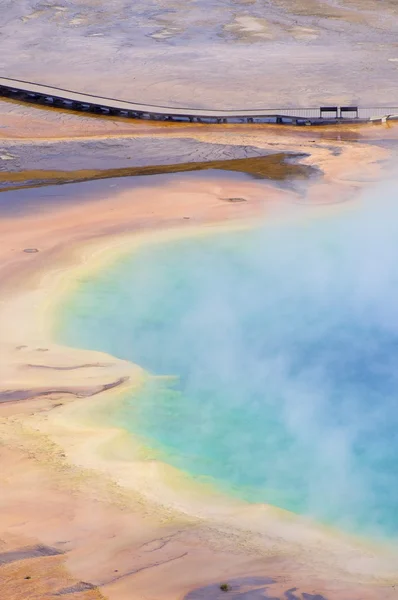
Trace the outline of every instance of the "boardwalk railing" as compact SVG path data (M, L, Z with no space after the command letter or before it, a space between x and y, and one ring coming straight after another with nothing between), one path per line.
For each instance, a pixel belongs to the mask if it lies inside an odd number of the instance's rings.
M247 110L213 110L190 108L181 108L141 104L127 101L81 93L57 87L0 77L0 96L11 98L20 101L46 105L61 108L129 118L163 121L203 123L270 123L304 125L320 125L345 122L351 122L355 123L376 120L383 120L392 116L398 117L398 107L385 107L371 108L352 106L339 107L335 106L325 106L317 108L278 108Z

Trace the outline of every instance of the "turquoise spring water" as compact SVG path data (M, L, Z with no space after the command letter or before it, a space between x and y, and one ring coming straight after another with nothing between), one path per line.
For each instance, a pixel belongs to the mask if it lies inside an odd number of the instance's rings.
M152 378L139 394L127 399L110 418L144 440L164 460L196 476L212 480L223 491L253 502L267 502L364 535L395 537L398 531L398 213L392 198L375 207L371 204L331 217L277 223L254 230L180 240L144 247L92 278L84 280L62 308L61 341L74 346L98 349L139 364L155 375L176 375L172 380Z

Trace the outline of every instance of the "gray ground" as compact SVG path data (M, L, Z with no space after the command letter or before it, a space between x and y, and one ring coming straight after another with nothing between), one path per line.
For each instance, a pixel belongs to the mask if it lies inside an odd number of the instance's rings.
M223 160L261 156L269 153L265 150L251 146L243 146L207 143L187 138L133 138L86 141L77 140L66 142L40 142L27 144L15 142L11 144L5 141L0 143L0 171L5 170L9 172L36 170L56 170L107 169L133 167L137 166L170 164L183 162ZM5 157L2 162L1 157Z
M234 579L221 585L227 586L227 589L222 589L218 583L193 590L184 597L184 600L223 600L228 597L231 600L328 600L325 596L315 593L310 593L303 591L296 587L288 589L281 593L272 588L276 581L269 577L244 577ZM276 597L275 593L279 594Z
M398 3L394 0L107 0L1 0L0 25L0 73L4 76L26 79L139 102L214 108L251 108L356 103L363 105L398 105Z

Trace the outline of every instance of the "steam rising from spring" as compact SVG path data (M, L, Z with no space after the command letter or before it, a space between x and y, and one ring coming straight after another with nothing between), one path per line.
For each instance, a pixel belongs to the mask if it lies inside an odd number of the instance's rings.
M373 190L354 204L337 209L333 214L323 207L314 216L313 209L272 222L250 231L178 241L144 249L94 280L83 284L66 311L67 331L62 335L70 343L103 350L139 363L154 374L176 375L173 384L153 379L138 396L129 399L114 419L145 439L165 459L197 476L208 476L225 491L255 502L268 502L356 532L378 536L395 536L398 532L398 368L398 229L397 182L390 182Z

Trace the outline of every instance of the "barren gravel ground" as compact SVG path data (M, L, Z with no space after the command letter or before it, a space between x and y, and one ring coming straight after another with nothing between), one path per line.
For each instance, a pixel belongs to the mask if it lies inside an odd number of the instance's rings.
M2 0L0 16L0 71L3 76L27 79L140 102L215 108L248 108L317 105L321 103L358 103L362 105L398 105L398 4L391 0L195 0L47 0Z

